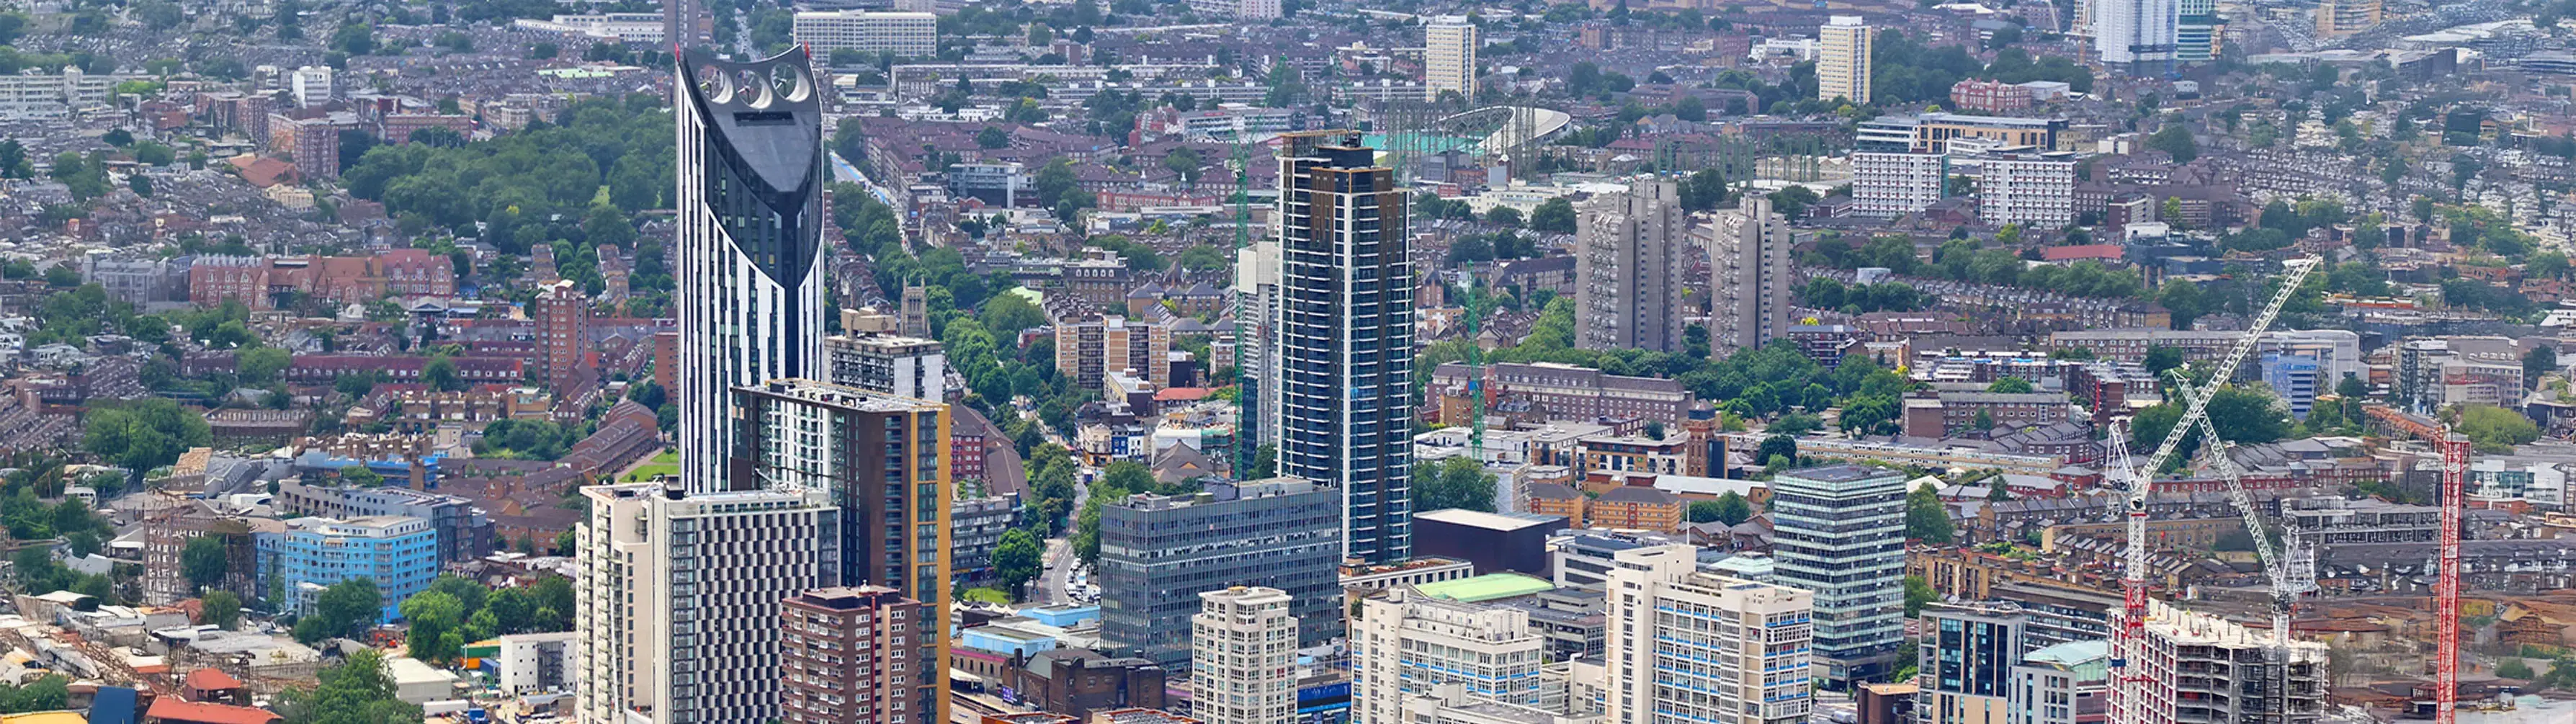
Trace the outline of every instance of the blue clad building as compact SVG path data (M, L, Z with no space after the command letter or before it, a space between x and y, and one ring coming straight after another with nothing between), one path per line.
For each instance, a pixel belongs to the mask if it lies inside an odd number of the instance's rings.
M283 593L285 608L300 615L311 612L322 591L331 585L359 578L372 578L382 595L383 606L378 619L380 624L398 619L401 601L427 588L439 571L439 549L436 529L428 520L405 516L364 516L344 520L313 517L286 520L283 532L262 532L255 535L262 590Z

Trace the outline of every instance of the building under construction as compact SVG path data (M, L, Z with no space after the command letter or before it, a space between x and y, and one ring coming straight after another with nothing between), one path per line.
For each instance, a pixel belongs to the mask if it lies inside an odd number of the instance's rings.
M2113 682L2131 695L2117 698L2128 711L2111 713L2109 720L2131 724L2314 724L2321 720L2327 688L2328 647L2322 643L2297 641L2281 644L2268 632L2248 628L2214 615L2192 612L2151 599L2139 649L2142 661L2131 662L2128 681Z

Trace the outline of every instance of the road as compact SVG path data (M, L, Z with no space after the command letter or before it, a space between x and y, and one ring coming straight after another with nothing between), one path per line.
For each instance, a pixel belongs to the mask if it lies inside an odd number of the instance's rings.
M1069 591L1071 576L1078 563L1069 540L1065 538L1051 538L1046 541L1045 567L1036 590L1032 594L1034 603L1042 605L1074 602Z

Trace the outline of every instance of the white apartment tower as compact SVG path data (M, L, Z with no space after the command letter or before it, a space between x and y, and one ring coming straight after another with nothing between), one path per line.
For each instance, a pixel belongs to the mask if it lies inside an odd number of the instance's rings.
M1297 717L1295 668L1299 623L1291 614L1291 596L1277 588L1237 586L1199 594L1203 610L1192 617L1190 673L1195 716L1208 724L1289 724Z
M2017 224L2027 228L2060 228L2074 220L2074 190L2076 183L2076 159L2071 152L1995 153L1975 162L1981 170L1977 177L1976 196L1980 222L1991 225Z
M725 490L750 482L730 480L723 462L734 446L732 388L776 379L825 377L823 226L820 87L800 50L791 50L767 59L741 63L718 60L702 47L684 52L676 87L678 307L678 446L682 482L692 493Z
M1252 381L1250 396L1242 401L1242 412L1252 433L1246 440L1246 452L1262 445L1278 446L1280 403L1280 372L1278 340L1281 306L1281 250L1277 241L1256 241L1238 252L1233 291L1238 296L1235 317L1240 342L1235 361Z
M1442 685L1457 685L1477 699L1522 706L1539 706L1543 696L1539 673L1545 644L1524 609L1461 602L1427 596L1406 585L1361 601L1351 621L1349 639L1355 670L1352 686L1352 722L1412 722L1403 712L1410 696L1435 694Z
M2328 646L2317 642L2293 641L2285 651L2276 651L2269 631L2256 631L2213 615L2189 611L2150 599L2143 632L2126 670L2112 672L2114 677L2136 677L2109 687L2108 721L2130 724L2176 724L2184 722L2242 722L2252 724L2314 724L2321 720L2327 680ZM2115 631L2123 626L2124 610L2114 606L2109 624Z
M1816 70L1819 100L1830 101L1840 98L1857 105L1867 105L1871 99L1872 28L1865 24L1861 16L1830 16L1828 23L1820 28Z
M799 45L808 46L815 55L828 57L831 51L845 48L872 53L889 52L901 57L926 57L937 53L937 15L930 12L902 12L839 10L798 12L793 16L792 37Z
M1575 346L1587 349L1643 349L1678 353L1684 346L1687 280L1690 218L1679 202L1677 184L1667 181L1640 181L1624 193L1602 195L1586 203L1580 211L1576 253L1577 298L1575 316Z
M1711 325L1712 353L1721 356L1741 349L1758 347L1785 334L1790 323L1792 240L1784 222L1773 215L1769 201L1760 195L1745 194L1737 210L1719 213L1712 225L1704 227L1712 274Z
M1278 19L1284 15L1281 0L1187 0L1187 5L1204 17L1229 17L1233 19L1258 22Z
M1812 595L1802 590L1698 572L1696 546L1669 544L1617 551L1608 577L1603 664L1607 724L1663 724L1667 722L1706 722L1716 724L1790 724L1806 721L1813 705L1809 655Z
M854 333L827 337L824 343L829 360L831 382L879 393L936 402L944 400L947 366L941 342L933 340L884 334Z
M1949 167L1947 155L1894 152L1855 152L1850 157L1853 176L1851 190L1855 215L1882 218L1894 218L1922 211L1943 198Z
M1440 16L1431 19L1425 27L1425 100L1438 101L1443 92L1455 92L1472 103L1476 97L1478 30L1463 16Z
M2096 52L2102 63L2114 69L2125 69L2129 75L2158 75L2176 58L2181 8L2179 0L2087 0L2093 5L2091 14Z
M639 483L585 487L590 517L576 528L577 670L575 674L578 721L623 724L758 724L776 719L780 710L779 601L811 588L834 585L838 566L836 520L826 492L818 489L689 493L681 487Z

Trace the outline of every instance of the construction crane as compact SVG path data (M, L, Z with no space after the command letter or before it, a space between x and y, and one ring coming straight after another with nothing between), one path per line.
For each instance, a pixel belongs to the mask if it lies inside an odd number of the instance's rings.
M2184 395L2184 412L2141 466L2131 467L2126 444L2119 444L2116 433L2111 476L2126 486L2126 543L2123 579L2124 615L2116 636L2112 667L2121 681L2135 681L2144 678L2128 666L2140 657L2146 617L2148 560L2146 548L2147 503L2154 476L2174 457L2184 439L2207 417L2207 404L2219 386L2215 385ZM2247 327L2246 331L2213 371L2222 380L2240 368L2287 303L2320 262L2314 257L2284 261L2283 284ZM2125 692L2135 687L2115 685L2110 688L2116 696L2134 696Z
M2228 455L2229 445L2219 435L2214 425L2204 416L2197 426L2203 437L2207 466L2223 483L2233 505L2245 520L2270 587L2273 600L2272 625L2275 652L2280 662L2285 662L2295 604L2298 597L2315 590L2313 561L2304 544L2296 540L2286 541L2290 548L2286 555L2276 550L2268 535L2260 511L2254 504L2243 483L2242 472ZM2183 395L2197 395L2191 384L2177 373L2171 384Z
M2461 542L2465 507L2465 482L2472 446L2469 440L2446 426L2382 405L2371 405L2365 409L2367 415L2382 422L2385 427L2434 444L2443 458L2441 482L2438 575L2435 586L2437 640L2435 700L2435 724L2455 724L2460 640Z

